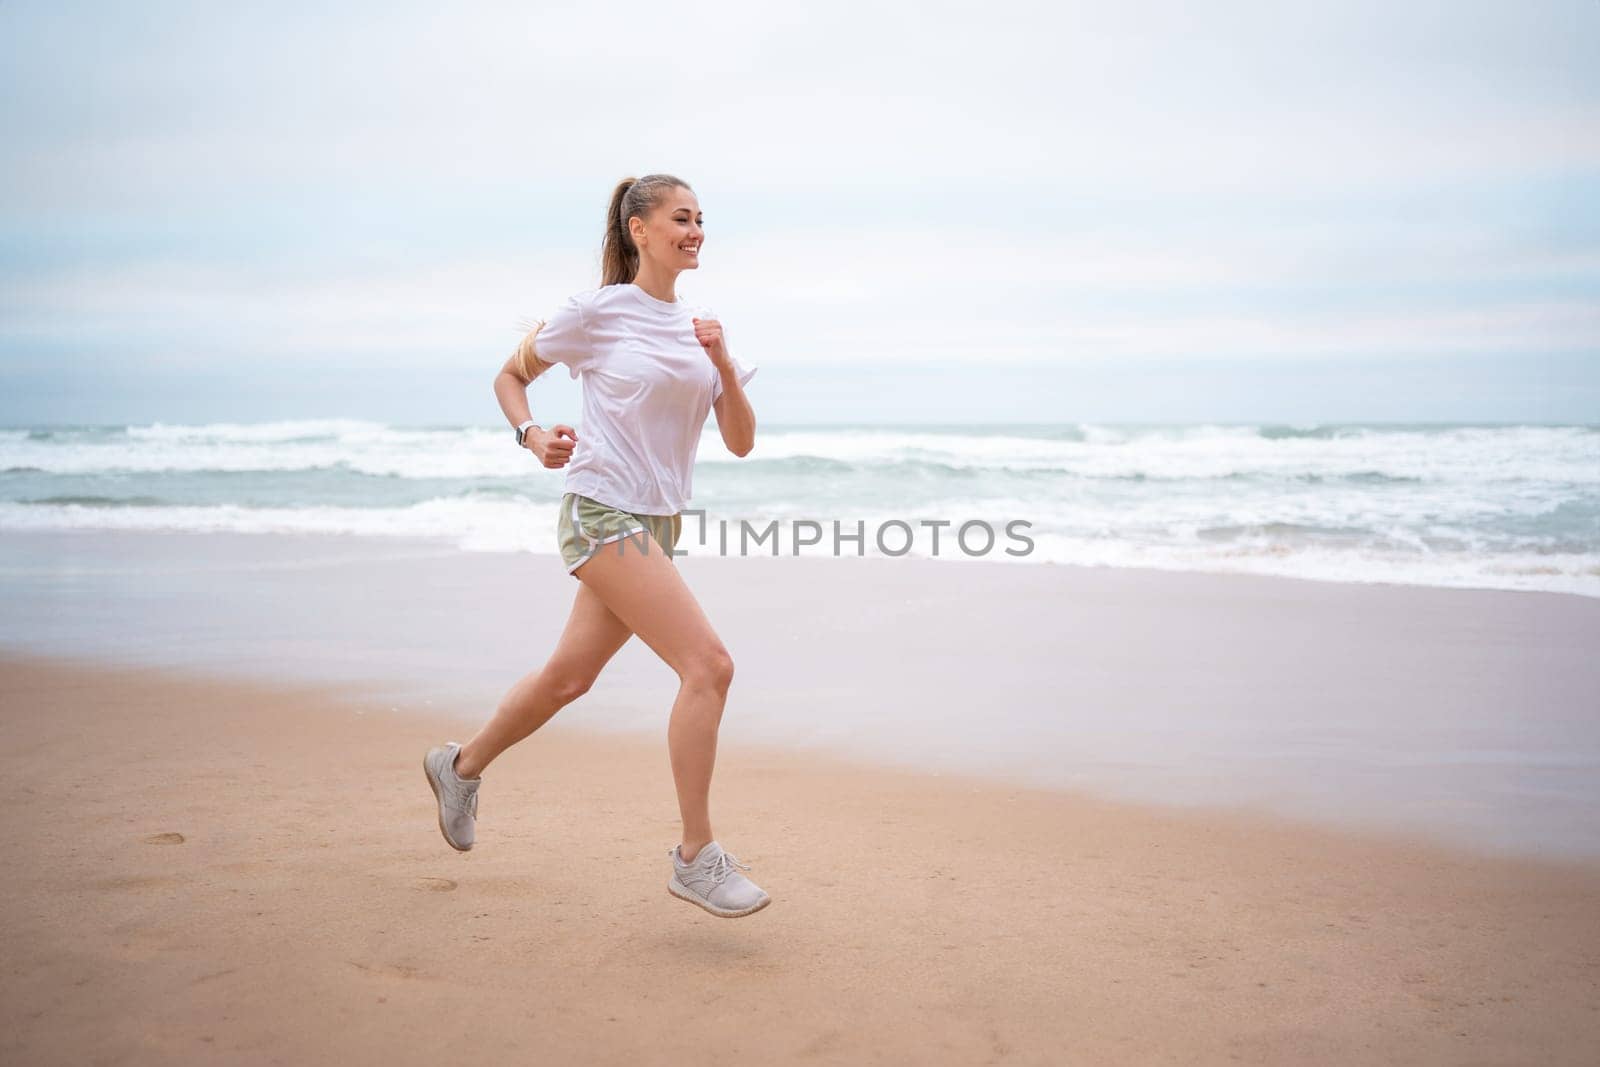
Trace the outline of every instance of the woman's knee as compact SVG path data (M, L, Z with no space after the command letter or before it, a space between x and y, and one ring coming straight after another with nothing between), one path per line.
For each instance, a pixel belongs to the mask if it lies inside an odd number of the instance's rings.
M591 675L559 669L547 670L545 680L551 695L559 706L563 706L577 699L589 691L596 679Z
M680 679L684 684L726 692L730 686L734 675L734 661L725 646L717 645L695 652L679 671Z

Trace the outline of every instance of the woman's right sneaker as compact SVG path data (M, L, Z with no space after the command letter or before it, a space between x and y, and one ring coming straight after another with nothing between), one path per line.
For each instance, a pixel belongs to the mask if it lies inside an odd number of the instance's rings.
M738 871L751 869L748 865L739 863L733 855L725 852L716 841L703 845L692 863L683 863L679 845L668 851L673 858L674 872L668 886L674 896L695 904L716 915L723 917L740 917L759 911L770 903L769 895Z
M459 851L469 851L474 845L478 790L482 778L464 779L457 774L454 763L461 746L455 742L447 742L443 745L431 749L424 758L425 774L438 802L438 815L439 827L447 843Z

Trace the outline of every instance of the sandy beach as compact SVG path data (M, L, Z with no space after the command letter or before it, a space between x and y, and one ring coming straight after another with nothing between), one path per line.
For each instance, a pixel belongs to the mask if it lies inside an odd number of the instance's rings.
M1250 814L1142 806L974 777L877 768L725 738L712 800L719 835L776 899L750 920L717 920L668 896L666 862L677 828L664 741L551 723L486 774L477 849L457 855L440 840L419 760L426 745L462 733L460 718L391 709L335 684L230 682L160 669L8 655L0 663L6 832L19 854L3 868L7 961L0 995L6 1063L298 1063L373 1062L682 1063L685 1055L770 1063L1593 1063L1600 1044L1600 867L1484 854Z

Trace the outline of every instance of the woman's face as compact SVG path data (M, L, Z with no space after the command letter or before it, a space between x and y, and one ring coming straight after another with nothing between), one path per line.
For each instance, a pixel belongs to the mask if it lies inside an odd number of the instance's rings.
M703 243L703 217L694 193L681 187L673 187L650 214L648 220L637 217L630 219L631 231L642 260L651 260L661 270L669 274L698 267L700 250Z

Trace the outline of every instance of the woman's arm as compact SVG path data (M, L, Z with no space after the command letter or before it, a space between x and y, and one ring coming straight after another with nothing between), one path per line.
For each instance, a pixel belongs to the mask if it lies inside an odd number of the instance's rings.
M726 446L734 454L743 458L753 449L756 424L753 409L734 369L730 365L719 368L718 372L721 377L722 392L714 404L719 431Z
M526 390L532 382L552 365L539 359L533 350L532 331L508 359L494 379L493 387L496 398L512 429L532 418ZM534 453L545 467L554 469L565 466L578 437L571 427L559 424L547 430L535 425L524 435L524 445Z
M720 392L713 404L721 436L727 448L735 455L744 457L753 449L756 423L754 413L738 377L738 369L728 350L719 319L711 318L702 319L697 317L692 320L697 339L705 350L719 377Z

